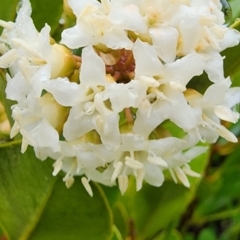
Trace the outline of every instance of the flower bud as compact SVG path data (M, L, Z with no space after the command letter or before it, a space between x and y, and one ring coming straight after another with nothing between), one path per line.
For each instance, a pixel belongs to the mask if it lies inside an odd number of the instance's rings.
M51 78L63 77L72 75L77 66L76 63L76 61L73 54L72 55L71 51L64 46L59 44L53 44L52 46L51 63L52 69L51 74Z
M59 132L61 132L63 125L64 124L66 120L68 115L69 109L58 104L52 95L53 94L47 93L41 97L39 101L41 106L42 106L42 113L46 120Z

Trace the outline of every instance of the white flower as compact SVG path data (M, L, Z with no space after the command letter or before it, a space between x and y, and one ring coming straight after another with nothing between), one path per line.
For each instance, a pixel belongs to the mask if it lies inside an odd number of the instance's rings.
M238 139L221 124L221 120L237 123L240 114L233 111L233 107L240 102L240 88L230 88L230 78L224 79L223 58L219 53L224 49L238 44L240 40L240 33L225 26L220 1L174 0L158 0L154 1L144 0L101 0L69 0L65 2L76 17L76 23L73 27L63 30L61 43L67 45L52 44L50 40L50 28L47 24L39 33L31 20L31 7L28 0L24 0L15 22L0 22L4 29L0 39L0 68L10 68L10 73L7 77L6 93L8 98L17 102L12 107L13 117L15 122L11 132L11 138L20 132L23 138L22 145L23 153L29 144L34 147L35 155L43 160L49 157L55 160L53 175L57 174L62 170L66 173L63 179L68 188L74 183L74 176L79 175L87 192L92 196L92 192L89 181L95 181L110 186L117 183L122 194L127 190L129 177L134 176L136 180L136 190L140 190L144 181L154 186L161 186L164 181L164 172L169 171L174 181L179 181L186 187L191 186L187 176L199 177L199 174L191 170L190 163L193 159L206 151L206 147L197 146L198 142L214 143L220 135L233 143ZM190 90L191 80L204 72L206 73L211 84L201 95L194 86ZM74 56L68 48L81 50L81 56ZM173 125L181 134L171 131Z
M42 108L40 104L41 98L38 102L33 94L29 94L25 102L22 102L13 106L13 113L12 115L15 121L14 125L11 131L11 137L14 137L19 131L23 137L22 150L24 153L28 145L36 147L49 147L53 152L57 152L59 149L59 137L58 133L55 128L51 125L51 121L49 121L48 116L53 112L48 112L44 111L44 105ZM48 105L48 101L44 103ZM45 106L48 108L50 106Z
M223 120L231 122L236 123L239 118L239 113L231 111L231 109L235 104L240 102L240 89L238 88L229 89L231 82L229 78L214 84L209 87L206 91L203 96L199 93L193 90L188 90L185 94L188 101L191 106L197 109L201 109L202 114L202 119L199 120L198 130L201 136L200 139L210 142L215 142L219 136L219 135L231 142L237 142L235 135L228 130L222 125L221 126L220 120ZM230 96L230 92L235 94Z
M124 48L126 49L130 49L132 45L132 41L128 38L124 29L118 26L113 24L109 15L108 10L103 7L98 1L84 1L80 3L77 1L70 0L69 4L77 18L77 21L75 26L71 28L64 30L62 34L62 43L71 48L77 48L86 46L90 45L94 45L103 44L109 48L116 49Z

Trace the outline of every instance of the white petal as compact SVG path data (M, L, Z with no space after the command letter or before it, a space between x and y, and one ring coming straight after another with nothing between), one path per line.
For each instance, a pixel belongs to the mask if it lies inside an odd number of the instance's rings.
M144 163L145 173L144 180L148 183L153 186L159 187L163 184L164 178L164 176L161 169L158 167L152 164L146 163L145 165Z
M217 52L212 52L207 54L207 58L206 63L204 69L208 75L209 79L210 80L215 83L221 81L225 79L223 71L223 57Z
M228 89L225 95L225 101L227 104L227 106L231 108L237 104L239 104L240 102L240 87L233 87Z
M63 130L63 134L67 141L70 141L75 140L81 137L85 134L89 132L94 129L94 118L98 115L95 113L96 114L87 115L83 115L80 117L76 117L79 112L83 112L82 106L81 105L71 108L68 118L64 125Z
M83 0L79 1L73 0L69 0L67 1L69 5L72 9L75 15L77 16L83 11L84 7L88 6L86 5L90 5L92 4L99 7L101 6L99 2L95 0Z
M18 53L16 49L11 49L11 50L7 52L2 56L0 56L0 68L6 68L10 67L13 63L18 57Z
M104 103L101 94L96 94L95 97L94 101L96 108L100 115L98 115L95 119L95 125L96 129L100 135L102 141L106 148L111 149L117 149L118 146L119 148L120 142L119 121L119 117L118 113L116 113L108 109Z
M77 83L73 82L69 82L68 78L57 78L56 80L52 80L45 83L44 85L44 89L45 89L50 93L53 95L57 102L63 106L73 106L77 104L79 102L81 102L81 98L85 97L84 96L84 91Z
M154 47L153 46L138 39L137 40L133 46L133 52L135 60L136 65L135 72L135 77L136 79L141 76L155 76L160 74L162 70L162 64L158 57L157 58L157 53ZM148 59L148 61L145 60Z
M9 80L8 81L6 88L6 95L8 99L12 100L21 101L24 99L25 99L31 88L31 85L26 80L20 72L18 72L14 77Z
M229 108L223 105L219 105L214 108L214 112L220 119L230 122L236 123L238 121L239 117L239 113L236 113L234 112Z
M208 107L210 105L215 105L222 104L222 103L224 100L226 91L227 91L231 84L231 82L229 78L228 78L223 81L213 84L206 90L204 94L203 99L204 106Z
M126 33L123 29L112 29L110 32L110 30L105 32L103 36L99 38L99 42L102 43L108 47L112 49L120 49L124 48L128 50L130 50L131 49L133 44L131 40L128 37Z
M61 37L62 37L61 42L63 44L72 49L76 49L78 48L88 46L95 42L94 41L93 37L91 37L81 24L76 26L63 30Z
M186 56L179 59L172 63L166 64L164 70L164 72L160 75L162 76L161 80L163 81L166 80L174 82L180 82L184 88L190 80L195 76L201 75L203 73L204 65L204 58L200 55L196 53L191 53Z
M234 29L228 29L228 30L223 39L220 43L221 51L225 50L227 48L235 46L239 44L240 40L240 35L239 31L238 31Z
M149 33L151 37L159 57L165 62L169 63L174 61L176 57L177 46L179 34L176 28L172 27L168 27L164 28L162 27L158 27L160 28L150 28Z
M42 120L37 121L27 124L29 125L22 126L21 130L20 131L24 138L26 138L29 143L33 146L38 147L49 147L54 151L52 152L56 152L60 150L59 145L59 136L57 131L44 119Z
M199 40L200 36L201 30L199 22L199 18L194 10L189 8L189 11L181 21L179 25L180 36L182 40L182 53L186 55L187 54L191 53L195 48Z
M136 5L130 4L123 7L117 7L111 10L109 17L112 23L113 21L114 25L117 25L126 30L128 30L136 32L143 33L147 31L147 25L145 20L143 16L140 14L139 10Z
M85 47L82 51L82 62L80 74L80 82L86 86L93 86L95 87L99 85L103 86L107 84L105 69L105 65L103 61L94 51L92 47L93 46Z

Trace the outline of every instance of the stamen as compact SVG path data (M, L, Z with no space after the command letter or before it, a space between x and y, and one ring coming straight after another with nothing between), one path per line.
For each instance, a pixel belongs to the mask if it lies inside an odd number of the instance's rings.
M189 165L185 164L187 165L183 166L182 170L188 175L194 177L201 177L201 174L198 173L193 171L194 170L190 169Z
M120 189L122 195L125 193L128 187L128 176L124 175L120 175L118 178L119 189Z
M61 171L63 163L62 160L62 158L60 158L53 164L54 170L52 174L54 176L55 176Z
M67 188L70 188L72 186L75 180L74 179L72 176L70 176L66 179L65 184Z
M142 188L142 184L145 174L145 169L144 168L136 170L136 190L138 191Z
M179 167L175 167L174 170L178 178L183 184L184 186L189 188L190 186L190 184L187 177L186 176L183 170Z
M152 78L145 76L140 76L139 79L141 81L147 85L149 87L159 87L160 83L156 80L153 78Z
M169 165L165 162L167 161L165 161L160 157L153 156L149 156L147 159L149 162L157 165L163 168L167 168L168 166Z
M83 177L82 176L81 181L84 187L88 193L92 198L93 195L92 188L91 187L88 180L87 181L86 177Z
M0 26L4 28L4 29L8 29L9 30L13 29L15 24L12 22L7 22L3 20L0 20Z
M132 157L126 156L125 159L126 160L125 163L127 166L133 169L140 169L144 167L144 165L140 162L133 159Z
M29 144L27 140L23 137L22 139L21 152L22 153L24 153L27 149Z
M218 124L209 118L205 115L203 113L203 119L212 125L211 127L222 137L231 142L237 142L238 140L236 136L231 132L228 130L223 126L219 124Z
M123 165L123 163L121 162L117 162L116 167L115 165L115 169L112 175L111 179L111 183L113 183L116 179L120 173L122 169Z
M18 57L18 53L16 49L13 49L9 51L2 56L0 56L0 67L2 68L6 68L10 67L17 58Z
M37 58L41 58L41 57L38 51L34 48L29 45L24 41L20 39L15 38L13 39L12 40L13 44L23 49L29 53L34 55Z
M169 171L171 176L173 180L177 185L178 181L174 172L172 168L169 168Z

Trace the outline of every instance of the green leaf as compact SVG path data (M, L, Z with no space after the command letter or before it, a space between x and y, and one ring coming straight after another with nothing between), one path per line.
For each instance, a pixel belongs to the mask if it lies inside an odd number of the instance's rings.
M240 57L239 59L240 53L240 44L239 44L236 46L225 50L220 54L223 56L225 56L224 63L224 72L226 77L230 76L233 80L234 76L235 76L240 74ZM235 23L233 22L238 18L240 18L240 7L239 0L231 0L233 1L229 1L232 11L232 18L231 23ZM237 30L240 30L240 25L238 25L236 26Z
M19 0L1 0L0 15L0 19L7 21L12 21L14 20L16 15L16 11Z
M217 238L216 234L214 230L210 228L206 228L202 230L199 235L197 240L217 240Z
M20 154L20 147L12 148L0 148L0 208L0 224L6 236L11 240L27 240L43 240L48 239L55 240L74 240L81 236L81 240L87 239L92 240L97 238L106 240L111 238L112 228L112 218L110 210L104 194L100 188L96 185L92 185L94 196L91 198L84 189L79 178L76 178L75 183L70 189L67 189L61 178L52 176L52 161L49 159L43 162L35 158L33 150L31 148L24 154Z
M182 236L180 232L175 229L172 229L170 232L164 231L161 232L158 236L154 237L154 239L152 240L182 240ZM207 240L209 240L208 238Z
M217 239L222 240L230 240L228 239L235 240L239 240L240 236L240 215L238 215L238 216L231 219L231 222L229 221L228 225L224 232L221 234L220 238Z
M225 57L224 62L224 69L225 77L229 77L228 76L232 77L237 74L239 74L240 70L240 44L234 47L230 48L229 48L225 50L220 54Z
M27 237L36 224L50 195L54 186L56 179L51 176L51 161L41 162L34 158L34 154L32 150L27 151L24 155L20 154L20 150L19 146L14 148L0 148L0 203L1 201L0 210L0 223L9 239L27 239Z
M231 7L232 11L232 16L231 23L233 23L235 19L240 17L240 7L239 0L230 0L229 3Z
M81 240L90 240L101 239L106 240L111 238L112 230L112 220L107 202L100 188L96 185L92 184L91 186L93 190L94 196L91 198L82 185L80 178L76 178L74 185L69 189L66 188L61 179L58 179L39 222L29 239L32 240L43 240L47 239L56 240L76 240L78 236L81 236Z
M115 228L114 229L115 233L118 235L120 234L123 239L126 239L128 235L128 219L129 217L126 209L122 201L121 200L120 191L118 187L118 186L109 187L105 186L102 186L102 188L107 198L109 203L112 210L114 223ZM116 231L117 228L117 233Z
M239 197L240 181L239 176L240 168L240 164L239 160L240 156L240 149L236 147L236 150L228 157L226 159L223 165L216 171L211 175L204 179L199 188L197 193L199 202L195 211L193 215L192 222L195 224L202 224L207 222L221 220L229 218L236 216L240 214L240 207L235 205L233 201L239 201Z
M46 0L40 0L42 1L36 0L30 0L32 5L32 18L36 28L40 31L44 26L46 22L50 27L51 25L51 32L53 33L59 26L59 21L61 17L63 10L63 1L61 0L50 0L52 1Z

